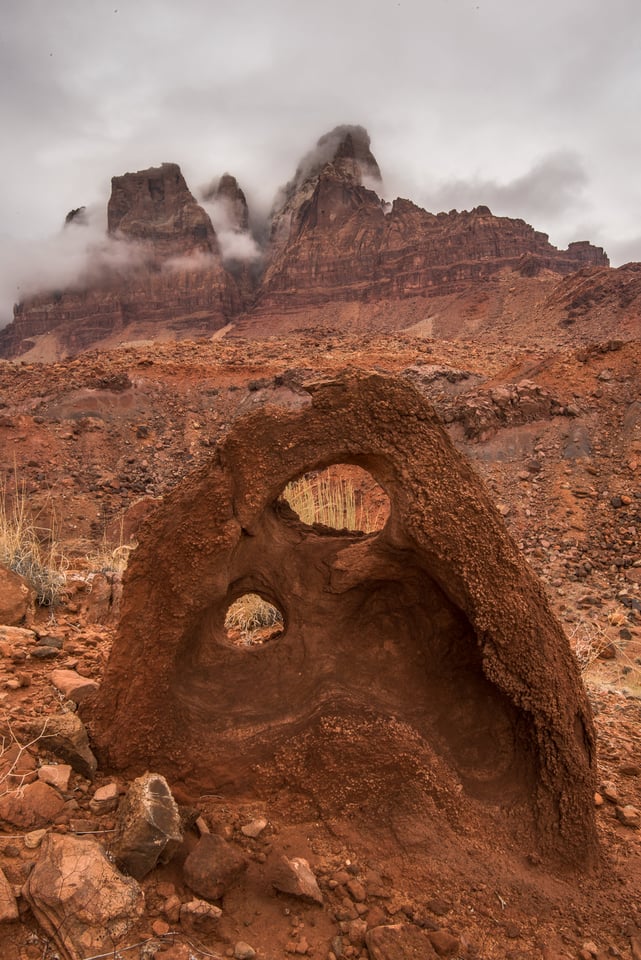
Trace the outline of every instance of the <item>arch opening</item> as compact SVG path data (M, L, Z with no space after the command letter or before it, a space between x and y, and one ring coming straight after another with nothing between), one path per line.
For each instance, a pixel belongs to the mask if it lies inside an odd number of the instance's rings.
M244 648L266 644L279 638L285 630L284 614L278 607L257 593L247 592L236 598L227 608L224 620L224 627L227 641L235 647Z
M276 504L282 516L284 507L289 508L300 522L307 526L319 525L338 533L374 534L384 528L390 513L391 505L388 495L369 472L355 464L335 463L325 468L306 472L291 480L277 499Z

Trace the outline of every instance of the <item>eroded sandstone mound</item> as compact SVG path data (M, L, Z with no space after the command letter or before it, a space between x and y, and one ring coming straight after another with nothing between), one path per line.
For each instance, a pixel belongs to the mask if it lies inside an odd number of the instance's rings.
M490 806L507 831L530 849L533 826L541 848L575 861L588 862L596 851L593 812L594 733L590 712L569 644L551 613L539 583L521 557L473 471L453 447L431 408L409 384L375 374L291 386L286 405L265 407L242 418L219 445L211 461L180 484L146 522L126 576L120 628L96 702L84 707L103 764L133 773L153 768L189 790L230 794L273 789L276 782L325 815L386 816L408 804L424 816L449 815L461 799ZM355 464L368 471L388 493L392 511L382 531L366 536L303 524L278 498L290 479L333 463ZM278 638L260 645L237 646L229 642L223 623L229 604L248 592L258 593L282 611L285 629Z

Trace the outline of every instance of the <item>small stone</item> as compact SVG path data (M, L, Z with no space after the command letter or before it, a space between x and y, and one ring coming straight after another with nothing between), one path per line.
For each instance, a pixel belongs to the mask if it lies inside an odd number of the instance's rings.
M221 837L214 834L205 834L200 839L185 861L183 870L185 882L196 894L208 900L217 900L224 896L228 889L240 876L247 867L247 860L237 849Z
M430 944L424 932L412 924L398 923L400 924L388 924L375 927L369 930L366 935L366 945L372 960L403 960L410 957L420 958L429 956L431 952Z
M179 922L182 903L179 897L175 894L168 897L163 904L162 911L169 923L175 923Z
M442 957L453 957L458 954L460 945L458 938L443 930L439 930L428 933L428 937L436 953Z
M256 952L250 945L243 941L239 941L235 944L233 956L237 960L253 960L256 956Z
M46 737L46 746L47 750L70 764L75 771L89 780L93 780L97 767L97 761L90 748L86 729L78 716L73 713L66 712L62 714L47 716L44 720L30 721L25 724L26 730L31 736L40 737Z
M99 686L96 681L82 677L75 670L61 669L52 671L50 678L54 686L62 693L65 698L73 701L78 705L91 694L97 691Z
M17 626L22 623L33 614L35 607L36 593L24 578L7 567L0 564L0 623L4 625Z
M358 903L363 903L366 898L366 893L365 888L361 882L356 879L351 879L347 882L346 887L352 899Z
M617 803L619 798L618 790L614 782L610 781L604 781L600 787L600 792L606 800L612 803Z
M58 658L59 654L59 650L56 646L43 644L45 645L39 645L31 649L31 655L32 659L42 660Z
M638 809L635 806L627 804L629 805L615 807L615 814L617 818L623 825L631 828L638 829L641 824L641 816Z
M0 818L15 827L22 829L38 828L54 822L60 817L66 807L64 801L58 792L44 782L37 780L21 789L7 794L0 799Z
M96 790L89 804L90 809L93 813L98 814L113 812L118 807L118 785L114 782L101 787Z
M267 825L267 820L261 818L252 821L249 823L242 826L241 831L244 835L250 838L256 838L263 832Z
M595 807L599 807L603 806L604 802L604 798L603 797L600 793L596 792L595 791L594 798L594 803Z
M222 910L216 906L200 899L195 899L183 904L180 910L180 921L187 929L197 933L212 933L222 915Z
M27 849L37 849L40 845L48 830L42 828L41 829L35 830L24 835L24 844Z
M307 860L303 858L288 858L283 855L275 855L270 859L268 873L272 885L276 890L319 904L323 904L323 897L315 877Z
M427 901L427 907L431 912L437 916L445 916L451 909L450 905L444 901L437 898Z
M182 842L182 833L179 810L164 777L155 773L146 773L131 784L120 810L116 837L110 850L119 867L138 880L142 879L159 863L168 863ZM109 784L112 796L116 784Z
M361 919L357 919L349 922L346 933L351 944L356 945L361 945L364 943L367 930L367 923Z
M170 932L170 927L168 923L162 919L158 919L153 922L152 927L152 931L155 936L161 937L165 935Z
M38 778L63 793L68 790L72 767L68 764L43 764L38 770Z

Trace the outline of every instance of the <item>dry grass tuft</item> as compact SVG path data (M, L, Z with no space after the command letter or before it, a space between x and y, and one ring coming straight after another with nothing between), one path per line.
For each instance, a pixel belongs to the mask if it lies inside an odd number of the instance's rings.
M267 633L270 639L282 631L284 627L282 615L278 609L255 593L247 593L242 596L232 603L227 612L224 625L229 638L233 641L243 645L264 642Z
M10 498L6 487L3 483L0 487L0 563L22 576L35 589L38 603L43 606L53 606L58 602L65 586L68 562L52 528L39 523L39 514L32 515L24 485L18 485L14 495Z
M322 471L309 473L292 481L285 488L281 496L304 523L310 525L317 523L336 530L347 530L355 532L371 533L381 529L384 525L389 511L381 504L373 504L357 490L351 478L342 476L338 469L329 468Z

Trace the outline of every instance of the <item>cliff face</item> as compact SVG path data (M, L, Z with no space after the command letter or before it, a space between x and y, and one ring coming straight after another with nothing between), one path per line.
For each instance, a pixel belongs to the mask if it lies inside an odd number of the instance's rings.
M160 260L200 253L217 255L219 251L215 233L209 216L191 194L178 165L164 162L160 167L112 178L112 191L108 206L108 233L119 234L127 239L142 242L153 257Z
M31 350L48 334L56 340L54 355L72 354L109 340L208 334L228 323L244 305L235 279L223 265L216 234L209 217L190 192L177 164L164 164L160 167L112 178L112 194L108 206L108 235L122 242L117 266L105 264L79 281L74 287L29 297L14 308L14 322L0 331L0 356L15 357ZM83 230L82 208L71 212L66 219L66 229ZM128 252L128 260L121 255L123 249Z
M130 245L131 262L79 281L76 287L27 299L16 307L14 323L0 332L0 357L22 355L47 334L55 336L59 353L73 352L117 338L126 339L208 334L234 319L244 336L260 336L293 328L284 318L295 315L303 325L324 327L331 312L349 324L350 304L366 315L368 305L398 303L398 309L389 311L388 326L407 326L407 304L419 300L423 305L445 296L469 293L473 298L484 282L510 271L516 283L542 274L563 277L585 268L600 268L607 277L609 262L603 250L583 241L559 251L523 220L494 216L484 205L469 211L432 214L401 198L389 204L380 199L383 183L364 128L344 125L324 136L299 165L292 180L279 191L271 215L267 241L260 251L249 231L250 218L246 198L235 178L227 173L202 194L214 221L189 191L178 165L170 164L113 178L108 211L108 235ZM84 229L81 207L68 216L69 229Z
M329 164L323 171L310 198L302 202L292 219L287 239L274 254L264 276L255 313L268 313L278 309L299 309L302 302L311 306L335 300L401 299L433 293L452 293L469 284L486 278L507 267L532 275L545 268L565 276L586 264L608 265L603 251L588 244L575 244L561 252L550 244L547 237L521 220L493 216L485 206L468 212L432 215L406 200L396 200L387 213L375 192L355 184Z

